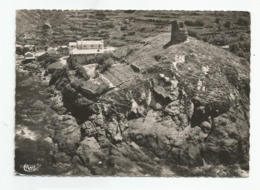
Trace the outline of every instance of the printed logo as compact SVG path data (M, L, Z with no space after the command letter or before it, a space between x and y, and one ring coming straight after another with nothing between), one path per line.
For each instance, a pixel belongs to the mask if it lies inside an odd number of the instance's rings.
M38 171L40 166L42 165L38 164L34 165L25 164L23 165L19 166L25 170L23 171L30 172Z

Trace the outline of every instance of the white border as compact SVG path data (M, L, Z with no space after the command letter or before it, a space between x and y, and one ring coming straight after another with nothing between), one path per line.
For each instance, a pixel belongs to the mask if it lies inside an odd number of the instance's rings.
M257 111L260 107L258 98L260 94L258 81L260 68L259 53L256 52L259 50L260 41L259 37L260 33L259 21L260 15L260 2L257 0L220 0L215 1L205 0L181 0L177 1L169 0L161 0L157 1L153 0L87 0L44 0L40 1L34 0L6 0L1 2L1 9L0 14L1 24L0 35L1 39L0 52L1 63L0 74L0 87L1 91L0 96L0 144L1 148L0 159L0 189L17 189L22 190L39 189L43 190L48 189L121 189L191 189L195 190L208 189L249 189L251 190L260 188L260 181L259 176L260 167L259 146L260 144L258 136L260 134L259 115ZM15 9L141 9L145 10L154 9L179 10L233 10L250 11L252 24L251 27L252 31L251 56L251 135L250 139L251 143L250 156L250 177L246 179L200 178L127 178L118 177L114 178L108 177L86 177L82 178L78 177L15 177L13 172L14 128L14 118L15 68L14 60L15 28Z

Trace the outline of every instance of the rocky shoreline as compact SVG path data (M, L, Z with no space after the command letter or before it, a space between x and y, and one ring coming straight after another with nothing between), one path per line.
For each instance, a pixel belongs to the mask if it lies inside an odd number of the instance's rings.
M72 71L62 68L55 70L52 75L46 75L46 70L37 62L25 65L19 65L17 69L16 110L16 158L16 171L20 174L40 175L89 176L194 176L221 177L247 177L249 168L248 163L248 119L244 112L233 107L223 111L224 106L218 108L219 113L213 112L217 110L212 104L209 111L209 104L203 104L199 98L187 103L179 86L174 81L169 83L167 73L159 79L147 80L136 80L117 91L113 91L89 97L89 86L81 86L83 82L76 78ZM19 166L29 162L42 165L38 173L25 173ZM192 117L188 115L189 104L194 105ZM199 121L195 118L205 118ZM28 148L28 155L25 153Z

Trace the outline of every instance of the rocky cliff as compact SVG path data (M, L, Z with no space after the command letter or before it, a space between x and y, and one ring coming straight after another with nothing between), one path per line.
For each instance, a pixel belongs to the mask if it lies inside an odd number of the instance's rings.
M118 49L113 56L117 63L102 74L97 73L96 78L89 79L79 78L73 70L59 69L51 76L49 92L52 100L52 108L58 112L53 116L50 126L55 131L52 137L57 144L60 152L54 159L63 174L88 175L153 176L198 176L202 175L211 176L245 176L244 170L249 170L249 93L250 89L249 66L248 62L228 52L190 37L183 43L165 46L170 38L170 33L163 33L157 36L145 39L143 44ZM120 72L114 72L119 67L121 68ZM129 68L133 74L129 74ZM112 81L118 81L114 85Z

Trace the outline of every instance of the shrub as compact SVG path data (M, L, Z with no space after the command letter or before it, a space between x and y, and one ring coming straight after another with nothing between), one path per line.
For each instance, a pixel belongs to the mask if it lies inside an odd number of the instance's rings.
M205 42L209 41L208 40L208 38L206 36L201 39Z
M133 30L132 32L128 32L128 35L134 35L135 33Z
M249 21L246 19L239 17L236 23L237 24L241 26L248 26L249 25Z
M127 30L127 26L121 26L120 30L121 28L121 31L123 31Z
M193 26L193 21L189 20L185 20L184 23L185 25L189 26Z
M220 20L221 19L217 18L215 19L215 23L219 24Z
M195 26L204 26L204 22L201 20L197 20L199 19L195 20L194 25Z
M237 54L239 57L245 57L245 55L243 51L238 51Z
M105 19L106 15L103 11L99 11L96 13L96 17L99 19Z
M226 21L223 26L226 28L230 28L231 24L229 21Z
M250 52L250 42L239 42L239 45L242 50L246 52Z
M161 59L161 55L155 55L154 57L156 61L159 61Z
M229 43L229 39L227 35L223 33L221 34L215 35L214 37L207 41L211 44L212 44L220 46L227 45Z
M198 36L197 32L190 30L188 30L188 34L193 37L198 37Z
M204 26L204 22L201 20L198 19L194 21L189 20L185 20L184 23L185 25L190 26Z
M80 77L81 79L81 77L85 79L86 80L90 79L89 78L89 77L86 72L83 66L81 65L77 65L76 68L76 76Z
M103 64L102 65L98 65L98 68L100 71L102 73L106 71L114 64L114 60L111 58L107 59L103 62Z
M239 49L239 45L237 43L233 43L229 45L229 49L232 53L236 53Z

